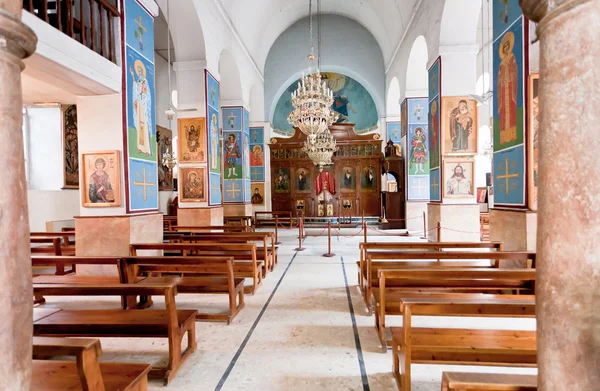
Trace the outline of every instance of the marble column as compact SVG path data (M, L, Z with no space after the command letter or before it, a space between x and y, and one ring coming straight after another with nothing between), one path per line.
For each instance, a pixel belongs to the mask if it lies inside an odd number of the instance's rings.
M520 0L525 16L539 24L537 33L540 39L540 181L537 248L538 252L536 296L537 301L539 390L597 390L600 379L600 243L598 237L600 222L600 160L598 156L600 141L598 126L600 119L600 73L597 68L600 61L600 2L593 0Z
M34 33L21 22L22 0L0 0L0 86L0 157L0 165L4 168L0 172L0 258L0 285L4 287L0 300L0 352L2 352L2 365L0 365L0 390L29 390L31 382L32 298L31 265L28 239L29 233L27 197L27 186L25 176L22 130L22 91L20 74L24 66L22 59L31 55L35 50L37 39Z

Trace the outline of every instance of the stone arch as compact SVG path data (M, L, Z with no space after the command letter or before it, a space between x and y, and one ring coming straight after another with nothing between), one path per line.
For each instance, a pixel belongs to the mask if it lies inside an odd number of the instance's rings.
M440 26L440 38L439 43L440 47L447 46L476 44L477 40L477 30L481 9L482 0L446 0L445 3Z
M386 117L400 117L400 100L401 96L399 83L398 78L394 76L391 81L388 87L386 98Z
M428 71L427 67L428 57L428 50L427 43L423 35L417 37L413 43L408 60L406 74L405 93L405 97L424 97L428 95Z
M220 99L221 105L243 105L243 98L242 87L239 69L234 57L230 51L225 49L221 53L219 59L220 89Z
M200 61L206 59L206 54L205 39L201 22L193 2L193 0L178 0L176 6L170 5L168 0L157 0L161 12L169 22L169 26L174 46L174 50L177 61Z

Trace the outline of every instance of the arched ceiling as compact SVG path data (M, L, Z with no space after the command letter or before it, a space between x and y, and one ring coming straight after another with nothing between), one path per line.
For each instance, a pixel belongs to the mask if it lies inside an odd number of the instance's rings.
M279 35L298 20L308 16L309 0L214 0L220 2L231 21L236 31L256 63L263 70L269 50ZM398 44L414 11L417 0L321 0L321 13L326 14L338 14L355 20L369 30L380 46L383 54L385 64L390 63ZM313 0L313 14L316 10L316 0ZM306 39L309 39L307 31Z

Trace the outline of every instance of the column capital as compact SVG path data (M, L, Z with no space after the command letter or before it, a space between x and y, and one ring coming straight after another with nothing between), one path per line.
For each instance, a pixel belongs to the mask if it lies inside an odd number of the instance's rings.
M0 8L0 55L7 54L9 58L13 56L13 61L17 61L22 68L24 67L21 60L30 56L34 53L37 43L37 38L35 34L29 27L22 23L20 18L4 9Z
M539 23L548 16L554 16L592 0L519 0L520 5L523 10L524 15L533 22Z

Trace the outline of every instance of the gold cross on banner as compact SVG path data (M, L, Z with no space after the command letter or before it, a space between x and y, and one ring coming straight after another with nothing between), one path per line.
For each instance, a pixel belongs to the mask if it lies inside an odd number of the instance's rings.
M133 183L134 186L142 186L143 188L143 200L146 201L147 199L147 188L150 187L154 187L155 185L154 183L146 182L146 168L143 168L143 182L135 181ZM138 174L139 177L139 173L135 173Z
M505 194L509 194L510 193L509 186L509 179L515 178L519 178L519 173L517 173L509 174L509 158L505 158L505 174L496 176L496 179L503 179L506 181L506 185Z
M138 26L140 30L140 36L147 31L147 29L144 25L143 27L142 18L140 15L137 19L134 19L134 21Z
M421 195L422 193L422 189L426 189L427 187L422 184L422 179L420 178L418 178L417 182L416 180L417 185L413 185L414 188L418 189L418 194Z
M237 193L241 193L241 189L239 189L236 187L236 183L232 183L230 187L225 191L230 194L231 198L234 199L237 197Z

